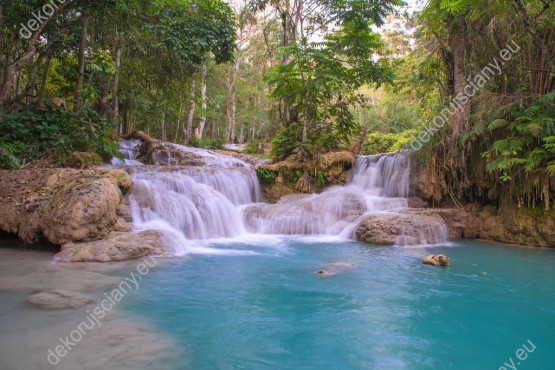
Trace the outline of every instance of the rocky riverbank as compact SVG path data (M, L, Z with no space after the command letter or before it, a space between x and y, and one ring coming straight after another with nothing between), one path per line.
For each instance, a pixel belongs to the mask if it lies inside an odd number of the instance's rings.
M165 246L163 233L150 230L133 233L128 199L132 184L131 176L123 170L102 168L75 169L65 168L30 168L12 171L0 170L0 231L16 236L27 244L47 242L60 247L60 251L56 257L59 262L100 262L119 261L151 255L164 255L170 252ZM359 241L381 245L431 243L441 243L447 234L449 239L478 238L508 243L545 247L555 247L555 213L507 206L493 207L474 204L459 208L430 208L428 202L416 197L408 199L409 208L390 213L368 215L356 225L352 235ZM311 166L315 168L309 182L309 193L318 192L326 185L350 182L355 161L354 154L346 152L327 153L316 163L300 163L291 158L284 162L265 164L256 158L246 162L256 166L266 201L276 202L280 204L250 205L245 213L246 227L253 232L275 231L279 233L302 233L315 228L317 221L321 223L319 229L326 230L328 220L334 219L340 229L364 214L364 206L358 203L356 195L328 193L321 198L306 194L290 197L306 191L297 187L302 172ZM148 163L171 162L174 166L182 164L200 166L205 165L202 155L165 146L138 131L127 138L144 142L137 149L138 158ZM293 210L299 214L318 215L332 202L338 203L339 209L331 208L326 211L335 216L315 218L292 224L288 223ZM219 153L232 156L243 160L247 159L246 153ZM419 183L412 182L411 187L419 186L424 190L421 177Z

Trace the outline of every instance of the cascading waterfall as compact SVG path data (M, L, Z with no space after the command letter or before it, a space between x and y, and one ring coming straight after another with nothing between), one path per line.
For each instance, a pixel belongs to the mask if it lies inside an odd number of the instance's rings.
M351 237L360 222L368 215L374 213L395 213L408 208L407 196L409 187L410 159L408 154L403 152L369 156L358 156L351 181L348 185L332 187L320 194L289 196L274 204L261 203L261 189L256 173L250 164L238 159L207 150L187 147L175 144L165 143L167 147L194 154L203 159L204 167L186 167L173 165L169 155L164 155L165 161L171 165L132 167L127 168L135 182L129 199L135 230L155 229L162 232L170 241L176 254L185 253L190 240L222 238L233 238L247 233L287 235L332 235ZM435 227L423 226L417 237L409 233L399 235L398 245L437 243L444 241L446 233L444 224ZM122 143L122 153L129 160L134 160L139 141L128 140Z
M123 155L124 159L123 161L118 158L112 158L111 165L129 165L127 166L143 165L143 163L137 160L138 152L138 148L142 145L142 141L137 139L130 139L128 140L120 140L119 144L120 146L119 152Z
M177 254L186 252L187 240L196 239L229 238L238 236L245 233L240 210L240 206L261 202L261 191L257 176L253 168L245 162L208 151L188 148L172 144L175 149L193 151L204 159L205 167L155 166L134 167L127 169L135 182L130 196L130 205L135 230L154 229L163 232Z
M249 231L255 233L284 234L294 235L298 234L311 235L317 234L336 235L341 234L362 216L370 212L380 212L391 211L408 207L407 199L410 168L410 161L407 153L393 153L384 155L362 156L357 158L352 182L348 185L333 187L320 194L293 197L282 200L276 204L264 204L247 207L244 213L246 226Z

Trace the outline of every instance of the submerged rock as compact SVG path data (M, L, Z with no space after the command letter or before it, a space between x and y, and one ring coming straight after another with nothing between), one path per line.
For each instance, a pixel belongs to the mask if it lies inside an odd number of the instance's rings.
M48 291L42 292L29 296L28 301L32 304L44 309L73 309L81 307L93 301L93 300L88 297L81 295L78 293L67 290L54 290L52 291Z
M425 264L437 266L449 266L450 264L450 260L448 256L444 255L431 255L426 257L421 261Z
M67 243L62 246L62 251L53 258L60 262L102 262L121 261L139 258L152 255L156 256L164 254L165 250L161 235L156 231L149 230L138 233L113 233L103 239L91 242L75 243Z
M336 273L324 270L318 270L314 272L315 275L319 277L328 277L335 276L336 274Z
M329 263L325 264L325 266L333 269L352 269L356 267L356 264L352 262L332 262L334 263Z

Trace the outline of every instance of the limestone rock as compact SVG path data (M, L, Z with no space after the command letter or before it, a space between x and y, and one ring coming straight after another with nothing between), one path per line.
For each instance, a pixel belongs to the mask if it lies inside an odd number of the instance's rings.
M488 239L506 243L528 245L540 247L548 247L555 248L555 208L547 212L537 209L533 210L524 208L520 209L516 206L511 207L503 206L498 209L492 206L486 206L480 211L479 215L483 222L483 227L479 237L484 239Z
M482 229L482 220L475 214L468 210L455 208L410 208L401 211L402 213L411 215L416 218L431 216L439 216L446 224L449 236L450 239L471 238L478 238Z
M89 168L93 166L102 164L103 162L102 158L98 154L94 153L86 152L73 152L70 156L66 161L66 165L69 167L79 169L84 169Z
M450 264L450 260L448 256L442 255L431 255L426 257L421 261L425 264L433 265L434 266L438 266L442 267L451 265Z
M391 245L400 244L404 245L425 244L437 244L445 241L445 225L442 218L436 215L421 215L418 217L409 214L397 213L380 213L378 214L371 214L364 219L359 225L355 231L356 239L367 243L381 245Z
M93 301L92 299L74 292L66 290L54 290L52 291L48 291L42 292L29 296L28 301L32 304L40 307L44 309L66 309L70 308L73 309L81 307Z
M32 244L44 238L54 244L62 244L72 241L85 241L104 236L112 230L117 221L117 210L125 194L131 186L132 181L129 175L123 171L100 169L77 170L64 168L60 169L45 169L31 168L17 171L0 171L0 230L16 235L27 244Z
M60 262L108 262L135 259L151 255L162 255L165 251L161 236L159 232L150 230L137 233L112 233L103 239L89 242L77 243L68 243L63 245L61 252L56 255L54 259Z

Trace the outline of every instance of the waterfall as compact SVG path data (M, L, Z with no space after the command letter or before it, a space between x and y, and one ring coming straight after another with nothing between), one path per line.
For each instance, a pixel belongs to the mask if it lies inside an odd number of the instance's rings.
M202 167L154 166L133 167L128 169L134 183L130 196L130 203L133 222L135 230L155 229L163 232L171 240L176 253L182 252L187 240L196 239L229 238L238 236L245 233L240 210L240 206L260 202L262 197L259 182L254 169L245 162L212 152L183 147L178 145L170 145L179 150L190 150L201 156L206 164Z
M142 145L142 141L137 139L131 139L129 140L120 140L119 143L120 147L119 151L123 156L125 160L120 160L119 158L113 157L111 163L113 165L129 165L127 166L136 165L144 165L140 161L136 160L138 155L138 148Z
M311 235L321 234L332 235L338 235L365 214L372 212L378 212L391 211L408 207L406 196L408 192L410 165L410 160L407 153L393 153L384 155L362 156L358 157L355 165L353 179L349 185L333 187L320 194L293 197L282 200L276 204L266 204L247 207L244 212L245 224L248 231L255 233L261 233L294 235L298 234Z
M254 168L249 164L237 158L212 151L168 143L163 143L168 150L156 154L161 166L131 166L126 168L135 182L129 198L134 230L154 229L162 232L177 254L190 252L187 246L191 240L237 237L246 234L305 235L333 235L345 237L352 237L359 224L371 214L398 214L408 207L407 197L409 188L410 158L408 153L403 152L357 157L351 182L347 185L331 187L320 194L298 195L283 198L276 204L261 203L262 199L260 185ZM396 245L439 243L445 241L446 229L444 224L419 226L400 231ZM171 156L176 150L193 154L201 160L202 166L178 166ZM128 161L135 161L140 140L121 141L121 152Z

